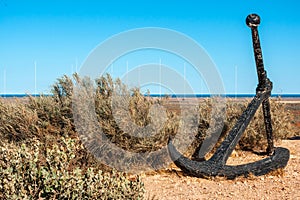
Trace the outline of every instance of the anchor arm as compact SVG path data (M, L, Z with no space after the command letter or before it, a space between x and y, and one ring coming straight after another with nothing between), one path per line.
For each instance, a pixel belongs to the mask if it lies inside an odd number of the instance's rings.
M225 165L229 157L236 146L242 135L261 104L266 97L267 96L267 92L257 92L257 93L253 99L249 104L242 114L233 128L217 150L210 160L216 164L221 165Z

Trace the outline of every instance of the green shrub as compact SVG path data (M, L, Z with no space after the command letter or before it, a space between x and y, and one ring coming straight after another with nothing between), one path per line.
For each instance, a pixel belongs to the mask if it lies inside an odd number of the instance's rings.
M133 180L129 180L125 174L116 172L106 173L91 167L83 170L76 166L72 166L72 162L76 157L75 152L84 147L77 145L75 140L62 138L63 144L59 146L55 144L51 149L47 149L44 157L40 155L41 145L37 140L29 147L24 144L20 147L13 144L5 144L1 143L0 150L0 199L38 199L42 198L51 199L143 199L144 187L139 177Z

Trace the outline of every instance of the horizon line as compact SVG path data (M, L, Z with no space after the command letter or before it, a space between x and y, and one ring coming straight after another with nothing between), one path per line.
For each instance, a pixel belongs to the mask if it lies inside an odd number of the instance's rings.
M208 93L203 94L197 93L199 94L161 94L157 93L159 94L144 94L144 96L157 97L163 97L182 98L201 98L217 96L232 98L238 97L236 98L250 97L254 97L255 95L255 93L245 93L235 94L231 93L225 94L206 94ZM50 93L36 94L16 93L9 93L5 94L0 94L0 98L12 98L16 97L17 98L33 96L34 97L46 96L50 96L54 95ZM278 94L274 93L276 94L271 94L270 98L271 97L278 97L291 98L295 98L299 97L300 99L300 93L294 93Z

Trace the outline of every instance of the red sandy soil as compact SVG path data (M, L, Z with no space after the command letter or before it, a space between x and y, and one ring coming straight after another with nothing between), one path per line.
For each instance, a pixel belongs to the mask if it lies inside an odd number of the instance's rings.
M173 200L204 199L285 199L289 199L293 200L300 199L300 150L300 140L285 140L275 145L278 146L289 148L291 155L287 167L282 171L269 174L263 176L246 178L241 177L234 180L226 180L219 178L215 178L210 180L199 178L191 177L184 174L177 168L175 166L160 172L155 172L143 176L146 190L145 199ZM249 152L237 152L228 160L228 164L239 164L246 163L261 159L263 158Z

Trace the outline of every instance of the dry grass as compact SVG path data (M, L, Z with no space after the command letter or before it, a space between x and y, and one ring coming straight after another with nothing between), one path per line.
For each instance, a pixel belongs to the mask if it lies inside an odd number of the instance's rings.
M177 133L181 122L178 116L181 114L178 110L178 102L175 102L173 106L169 104L170 99L166 98L160 99L155 99L143 96L138 89L130 90L118 80L114 81L107 75L96 80L96 94L93 98L95 103L95 110L101 128L109 139L123 149L138 152L153 151L165 146L169 137ZM18 142L25 142L35 138L51 146L53 142L58 142L61 136L74 138L78 138L75 128L72 110L72 102L74 82L78 82L83 81L75 74L73 79L66 76L59 79L53 86L53 96L30 97L29 102L25 104L14 103L9 105L0 102L0 124L1 138L11 141ZM262 150L266 147L266 136L264 128L262 110L259 109L248 127L239 143L239 148L245 150L247 149ZM294 136L291 124L291 115L289 111L285 109L285 104L275 100L271 100L271 106L272 120L275 140L285 139ZM190 149L190 154L207 136L209 127L212 127L211 122L212 99L205 99L199 102L198 111L198 132L195 136L195 140ZM226 106L226 118L222 132L223 138L234 125L241 114L246 107L250 100L245 99L240 101L236 101L228 99ZM167 106L165 119L154 119L160 115L156 115L151 116L153 105ZM145 127L151 124L158 124L164 121L164 123L159 130L155 130L155 126L150 129L146 129L151 133L140 133L138 127ZM119 94L114 96L115 92ZM150 138L147 134L151 134Z

